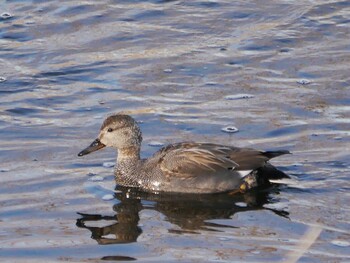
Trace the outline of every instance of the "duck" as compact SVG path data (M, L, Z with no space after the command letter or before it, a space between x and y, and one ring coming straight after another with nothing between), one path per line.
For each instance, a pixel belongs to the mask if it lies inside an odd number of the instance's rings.
M287 150L263 151L250 148L244 148L204 142L183 142L173 143L163 147L147 159L141 159L140 155L142 139L142 132L136 120L129 115L118 113L109 116L105 119L101 127L97 138L87 147L77 155L81 157L109 146L117 150L117 159L114 173L116 184L121 187L136 188L143 192L162 193L178 193L199 194L230 193L245 192L263 187L271 186L270 181L290 177L270 164L269 160L282 155L291 153Z

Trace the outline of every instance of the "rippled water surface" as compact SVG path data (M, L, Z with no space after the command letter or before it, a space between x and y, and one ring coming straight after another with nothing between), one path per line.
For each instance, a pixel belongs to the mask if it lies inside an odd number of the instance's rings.
M0 261L5 262L53 262L57 261L86 262L124 261L159 262L282 262L300 257L299 262L350 262L349 190L350 144L350 1L219 1L21 1L13 0L0 2ZM94 139L104 117L109 113L126 111L141 122L144 140L142 154L148 157L163 144L185 140L205 141L266 149L289 149L293 154L273 159L274 164L293 177L290 183L267 193L251 193L241 196L156 196L118 191L114 196L113 165L115 154L112 150L105 150L79 159L76 154ZM228 133L221 130L232 131L235 126L239 132Z

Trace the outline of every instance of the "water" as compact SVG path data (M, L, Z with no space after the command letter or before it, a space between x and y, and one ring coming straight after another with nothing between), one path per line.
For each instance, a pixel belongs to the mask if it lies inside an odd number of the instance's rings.
M349 74L350 58L350 5L348 1L269 1L4 1L0 3L0 207L0 257L2 262L96 262L136 260L142 262L283 262L290 254L297 253L305 232L320 227L321 233L298 262L350 262L349 226L350 80ZM139 121L144 135L143 156L149 156L163 144L178 141L192 140L268 149L288 149L294 154L273 159L273 164L293 176L293 183L268 193L226 198L203 197L184 199L178 197L164 198L119 192L111 199L114 188L112 169L115 155L112 150L105 150L79 159L76 154L93 140L103 119L107 114L120 111L129 112ZM221 132L224 127L236 127L239 131L235 133Z

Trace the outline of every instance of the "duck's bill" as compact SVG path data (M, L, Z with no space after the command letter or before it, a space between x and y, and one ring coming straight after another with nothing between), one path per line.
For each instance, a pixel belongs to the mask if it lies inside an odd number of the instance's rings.
M98 150L104 148L105 146L105 145L101 143L99 139L97 139L93 141L90 146L89 146L83 150L77 155L79 156L83 156Z

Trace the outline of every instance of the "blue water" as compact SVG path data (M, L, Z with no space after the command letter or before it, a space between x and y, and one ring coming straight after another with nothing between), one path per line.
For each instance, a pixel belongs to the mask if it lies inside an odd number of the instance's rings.
M349 151L350 147L349 36L350 7L347 1L278 1L221 1L2 1L0 6L0 262L98 262L115 261L166 262L283 262L300 252L299 262L345 262L350 260L349 245ZM270 150L288 148L293 154L273 159L273 164L292 176L292 181L267 192L235 196L163 196L116 192L114 200L104 201L104 197L114 192L113 168L105 162L115 162L115 154L111 148L80 159L76 154L94 140L105 115L121 111L131 114L140 124L144 138L142 157L149 157L163 144L181 141L202 141ZM300 249L305 232L322 229L309 248ZM238 127L238 133L224 133L221 129L228 126ZM253 97L231 100L226 97L250 93Z

